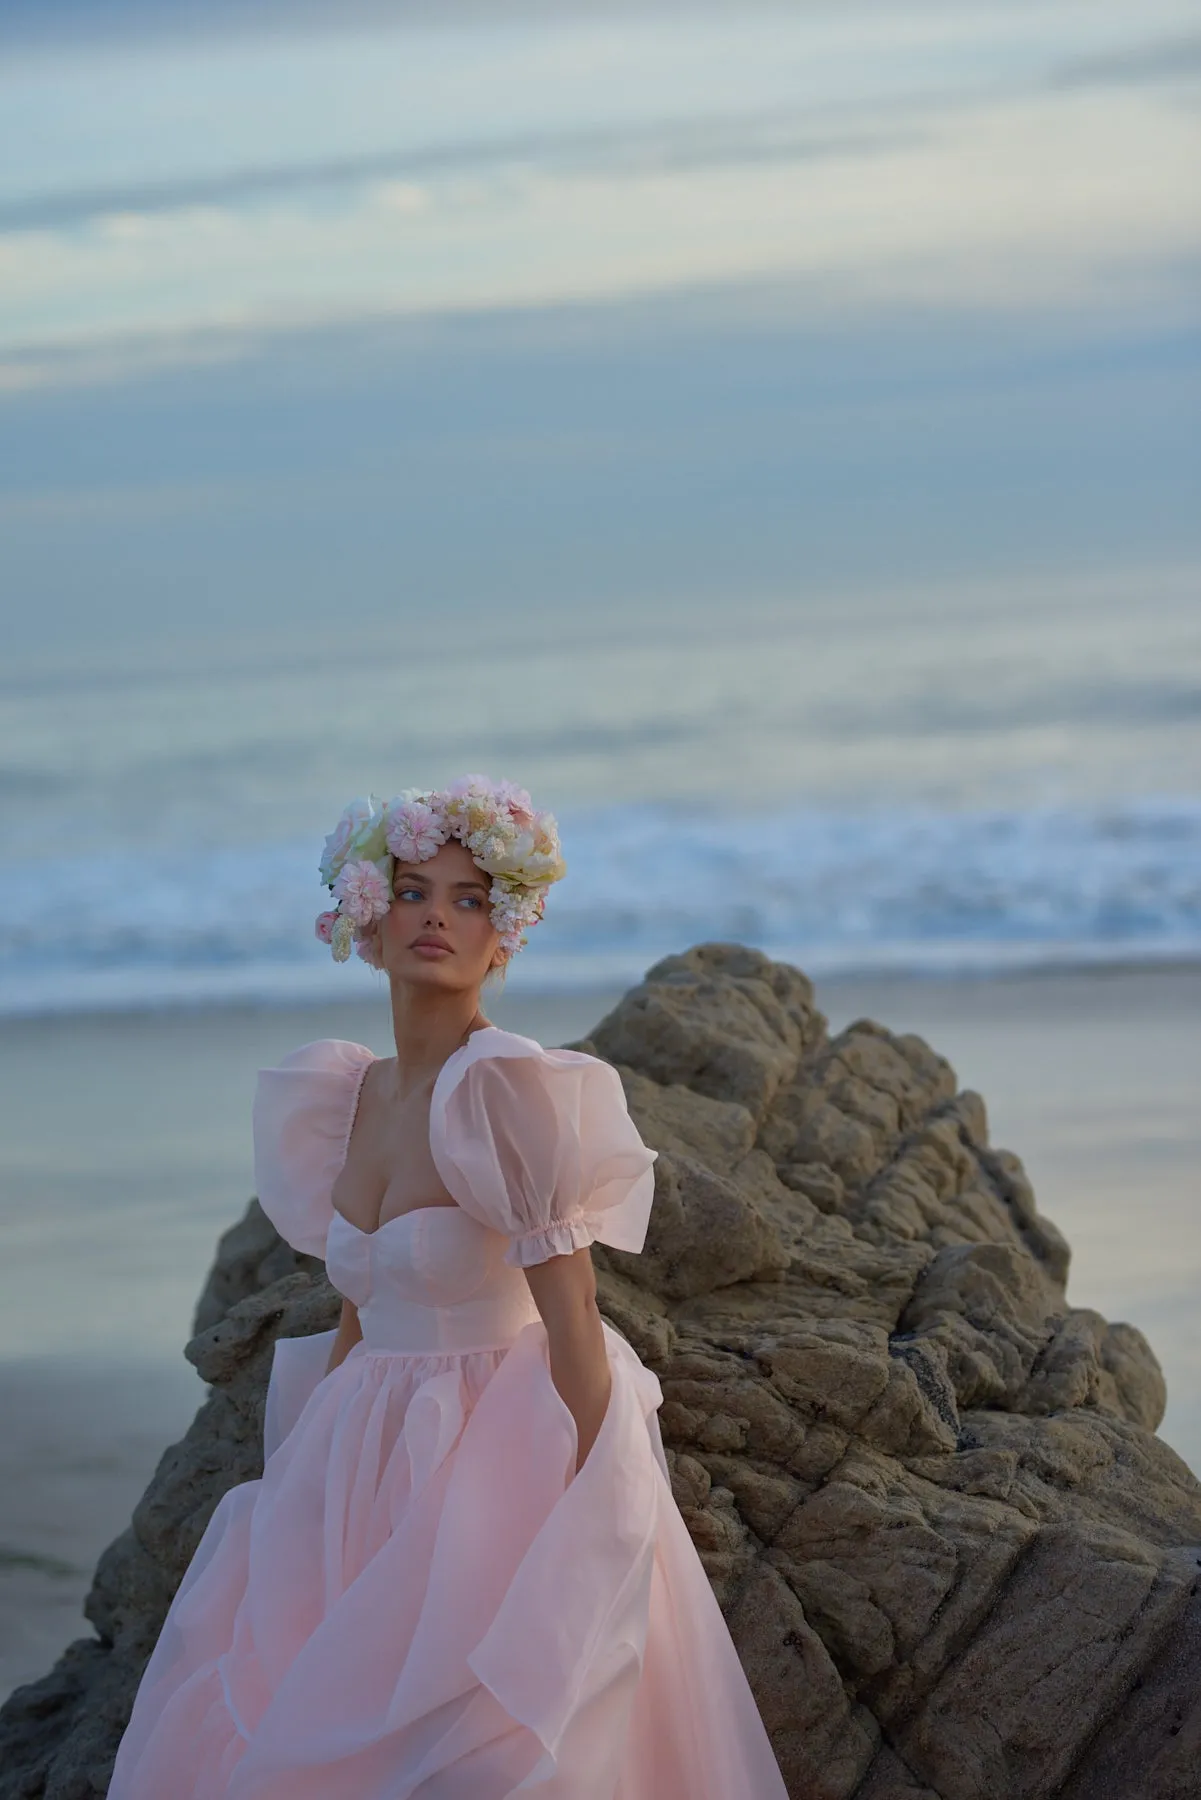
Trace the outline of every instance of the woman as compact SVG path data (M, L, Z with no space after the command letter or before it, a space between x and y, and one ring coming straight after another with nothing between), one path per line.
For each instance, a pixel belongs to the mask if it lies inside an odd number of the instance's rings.
M342 961L352 948L389 976L395 1057L340 1039L308 1043L259 1075L253 1114L259 1202L292 1246L323 1258L344 1302L337 1331L277 1343L267 1400L264 1475L224 1495L186 1572L142 1681L115 1766L109 1800L646 1800L786 1800L780 1771L724 1621L673 1497L658 1430L659 1381L597 1310L589 1243L641 1250L652 1200L654 1152L641 1143L610 1065L498 1029L480 1011L481 985L517 951L563 869L554 821L517 788L474 776L439 791L352 803L327 841L321 871L338 904L317 920L317 934Z

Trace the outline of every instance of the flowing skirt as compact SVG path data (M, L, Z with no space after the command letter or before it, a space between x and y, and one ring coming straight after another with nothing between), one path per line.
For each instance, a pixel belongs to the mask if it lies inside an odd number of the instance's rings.
M604 1326L613 1390L599 1434L576 1475L576 1424L551 1379L544 1326L531 1322L508 1348L442 1355L370 1352L359 1342L336 1370L324 1375L334 1333L278 1341L267 1401L264 1474L221 1498L183 1580L147 1667L117 1759L109 1800L553 1800L786 1800L786 1788L728 1630L672 1494L658 1428L659 1382L620 1335Z

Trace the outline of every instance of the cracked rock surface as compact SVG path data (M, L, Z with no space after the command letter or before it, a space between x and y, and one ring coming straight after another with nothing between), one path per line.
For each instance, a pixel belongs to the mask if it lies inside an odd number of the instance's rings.
M677 1499L735 1639L794 1800L1197 1800L1201 1790L1201 1485L1155 1433L1166 1401L1162 1374L1142 1334L1065 1301L1069 1248L1039 1211L1017 1155L989 1145L985 1103L924 1040L860 1018L832 1038L804 974L737 945L706 944L658 964L578 1046L616 1064L643 1138L660 1152L648 1242L638 1257L594 1245L601 1309L662 1381L661 1427ZM320 1263L290 1251L254 1203L222 1240L185 1352L211 1387L187 1435L164 1456L126 1531L102 1554L85 1610L94 1631L0 1710L0 1800L91 1800L102 1795L137 1682L173 1592L222 1492L259 1473L263 1401L275 1337L331 1329L339 1306Z

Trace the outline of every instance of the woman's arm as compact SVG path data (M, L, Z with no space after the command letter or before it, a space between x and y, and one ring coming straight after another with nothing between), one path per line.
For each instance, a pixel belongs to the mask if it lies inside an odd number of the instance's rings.
M603 1423L610 1396L611 1379L600 1314L596 1304L595 1274L587 1245L569 1255L556 1256L525 1270L529 1287L547 1331L551 1373L555 1386L576 1421L578 1442L576 1469L578 1473Z
M363 1336L357 1310L353 1303L343 1297L340 1319L326 1372L328 1374L343 1361L349 1351Z

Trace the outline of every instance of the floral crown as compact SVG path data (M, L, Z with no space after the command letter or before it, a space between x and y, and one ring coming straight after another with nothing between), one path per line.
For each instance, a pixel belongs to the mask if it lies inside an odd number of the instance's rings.
M478 866L491 877L491 919L507 958L525 945L525 930L543 916L546 889L565 874L555 818L548 812L534 810L528 793L511 783L468 774L441 790L407 789L386 804L373 795L350 802L326 840L318 872L338 902L333 910L319 914L315 929L319 940L330 945L335 961L346 961L354 942L358 955L372 967L382 968L378 923L390 908L395 861L418 862L430 859L452 837L462 843Z

